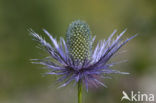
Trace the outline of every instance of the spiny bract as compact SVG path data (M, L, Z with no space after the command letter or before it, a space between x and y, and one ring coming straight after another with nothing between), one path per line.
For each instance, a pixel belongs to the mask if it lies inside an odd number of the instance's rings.
M126 31L126 29L115 38L113 38L114 34L117 32L116 30L111 34L107 40L99 41L97 45L93 51L92 46L92 44L95 39L95 35L92 39L91 34L91 32L88 25L84 22L79 20L76 21L75 21L70 24L66 34L67 44L63 38L60 38L59 44L55 38L51 37L53 36L48 32L49 31L43 30L48 37L49 37L53 45L53 46L49 43L47 42L40 36L32 30L30 30L31 34L41 45L48 52L50 56L43 59L33 59L33 63L41 64L45 66L48 70L47 74L53 75L57 75L58 77L57 81L63 84L59 87L63 87L70 83L71 81L75 81L75 83L77 83L81 80L85 85L88 91L88 85L91 84L95 86L100 85L105 86L100 80L103 78L107 78L109 74L115 73L124 74L128 74L128 73L115 70L112 70L111 67L121 62L112 63L108 63L108 62L115 53L125 44L130 40L136 36L136 35L133 36L124 41L121 38Z

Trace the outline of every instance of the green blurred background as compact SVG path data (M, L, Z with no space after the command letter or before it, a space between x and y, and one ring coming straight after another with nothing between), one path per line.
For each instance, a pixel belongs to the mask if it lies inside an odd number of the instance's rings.
M128 43L128 45L124 46L121 51L123 50L127 50L127 52L112 59L112 61L125 59L129 59L128 63L121 64L114 67L113 68L118 70L130 72L130 75L113 75L111 80L103 80L108 87L109 88L90 88L88 94L84 88L83 96L84 103L121 103L122 92L123 90L128 93L132 90L136 92L139 91L142 93L151 93L156 94L156 32L156 0L76 0L13 0L0 0L0 103L76 103L77 99L77 93L76 88L71 85L65 88L57 89L57 85L55 83L55 77L51 76L42 77L42 73L46 71L42 69L40 65L31 64L29 60L33 58L42 58L48 55L41 50L35 47L36 43L32 39L27 29L31 28L42 35L43 35L42 29L45 28L53 35L58 39L60 36L64 36L67 28L69 24L74 20L80 19L85 21L89 24L93 34L97 36L96 42L102 38L106 38L112 33L114 29L118 29L118 33L127 28L128 30L125 37L129 37L137 33L140 34L139 36ZM130 103L126 99L123 103Z

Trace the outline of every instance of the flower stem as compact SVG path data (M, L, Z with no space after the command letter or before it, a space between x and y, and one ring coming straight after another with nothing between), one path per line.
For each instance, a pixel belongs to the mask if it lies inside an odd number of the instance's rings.
M78 103L82 103L82 82L83 81L79 80L78 85Z

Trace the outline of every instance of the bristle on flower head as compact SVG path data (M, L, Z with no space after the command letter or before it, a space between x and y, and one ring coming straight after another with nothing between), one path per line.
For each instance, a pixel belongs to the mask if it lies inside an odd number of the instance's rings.
M50 38L51 42L52 43L49 43L45 40L38 34L32 30L30 30L31 35L33 36L35 40L37 40L44 49L49 53L50 57L42 59L33 59L33 63L44 65L48 70L49 71L45 74L52 75L57 75L58 77L58 83L62 83L61 87L67 86L67 85L73 81L75 81L75 83L79 83L80 80L84 84L85 84L87 91L89 85L95 85L95 86L99 85L106 86L101 81L102 78L106 78L109 77L109 74L117 73L120 74L129 74L125 72L121 72L117 70L113 70L111 67L116 65L116 64L121 63L123 62L119 62L111 63L108 61L117 53L119 49L129 41L138 35L135 35L125 40L122 39L122 37L126 31L126 29L122 32L116 37L114 37L117 31L116 30L109 36L107 40L103 40L98 42L97 46L93 50L92 47L93 42L95 39L95 37L91 38L91 32L88 25L85 22L78 20L71 23L68 28L67 31L66 37L67 41L60 37L60 41L57 41L48 31L44 30L45 34Z
M69 25L66 35L67 43L67 44L69 51L70 55L73 57L74 61L79 61L81 64L85 59L89 59L91 56L91 32L89 27L87 23L83 21L78 20L73 22Z

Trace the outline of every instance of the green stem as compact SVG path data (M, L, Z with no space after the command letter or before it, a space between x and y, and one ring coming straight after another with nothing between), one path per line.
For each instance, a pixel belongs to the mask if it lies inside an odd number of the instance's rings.
M82 103L82 82L83 81L79 80L78 85L78 103Z

